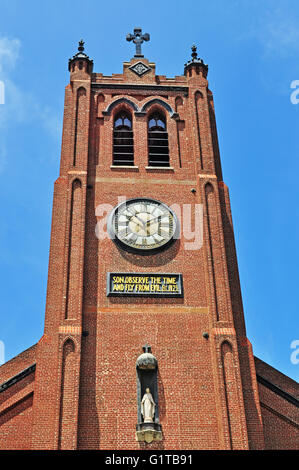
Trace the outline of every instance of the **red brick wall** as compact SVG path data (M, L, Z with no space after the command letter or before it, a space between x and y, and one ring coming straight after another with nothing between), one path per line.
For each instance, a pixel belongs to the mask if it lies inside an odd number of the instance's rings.
M27 450L31 449L32 415L32 408L33 396L31 393L1 414L0 412L0 449L13 450Z
M36 354L37 344L35 344L12 359L0 366L0 384L8 380L14 376L18 373L22 371L36 362Z
M137 449L141 446L135 441L135 428L137 421L136 376L135 361L142 352L141 346L146 341L153 345L153 351L159 362L159 387L160 419L162 424L164 440L162 446L168 449L218 448L219 444L216 403L214 393L213 377L211 377L211 345L199 333L208 328L207 313L200 310L174 307L169 312L167 308L149 308L144 312L134 305L130 308L115 306L114 310L106 309L97 312L90 309L84 316L84 328L91 332L84 340L82 351L81 386L79 421L79 448L92 448L96 445L106 449ZM201 432L197 432L200 423Z
M259 382L259 391L264 428L265 444L265 449L294 449L299 450L299 408L293 403L288 400L273 389L269 388L272 384L284 392L286 392L299 401L299 387L297 383L272 367L259 359L255 358L257 374L268 382L268 386Z
M262 414L265 433L265 448L268 450L299 450L299 436L298 419L296 424L285 416L285 404L281 403L279 412L274 411L272 407L268 407L262 402L261 406L262 408Z
M0 449L31 449L32 424L32 409L35 373L33 371L20 380L9 386L0 393ZM21 371L16 368L21 365L19 356L17 361L11 360L9 365L10 371L14 373L9 378ZM13 362L15 366L15 371L11 370ZM27 351L27 359L30 354ZM4 383L1 380L0 384Z

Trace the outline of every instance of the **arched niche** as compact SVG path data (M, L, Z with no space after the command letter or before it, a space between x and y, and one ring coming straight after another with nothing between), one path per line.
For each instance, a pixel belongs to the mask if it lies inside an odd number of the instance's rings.
M157 360L151 351L151 347L147 344L143 348L143 353L138 358L136 362L137 386L137 412L138 418L136 428L136 436L138 441L144 441L148 443L162 440L162 433L161 426L159 422L159 406L158 383L157 375L158 365ZM148 413L148 409L150 409L151 413Z

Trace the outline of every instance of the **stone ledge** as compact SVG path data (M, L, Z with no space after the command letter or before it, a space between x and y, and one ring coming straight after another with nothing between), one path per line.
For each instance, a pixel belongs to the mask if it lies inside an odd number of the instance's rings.
M138 166L124 165L112 165L111 164L110 169L118 169L135 170L139 170L139 167Z
M145 169L148 170L154 170L158 171L162 170L166 171L164 170L174 171L174 168L172 167L155 166L146 166Z

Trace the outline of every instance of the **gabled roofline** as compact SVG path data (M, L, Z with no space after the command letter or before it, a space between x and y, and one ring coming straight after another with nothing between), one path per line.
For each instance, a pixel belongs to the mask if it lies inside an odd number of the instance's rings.
M0 385L0 393L6 390L13 385L24 378L30 374L35 371L36 367L36 362L14 376L7 380L1 384Z

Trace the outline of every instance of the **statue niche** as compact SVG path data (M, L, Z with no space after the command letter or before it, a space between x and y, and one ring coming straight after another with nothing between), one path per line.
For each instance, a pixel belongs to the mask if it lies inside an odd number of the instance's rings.
M136 439L139 441L144 441L148 443L155 441L160 441L162 438L161 426L159 422L159 408L158 395L157 372L157 360L151 352L151 348L147 343L143 348L143 353L138 358L136 362L137 380L138 419L138 422L136 426Z

